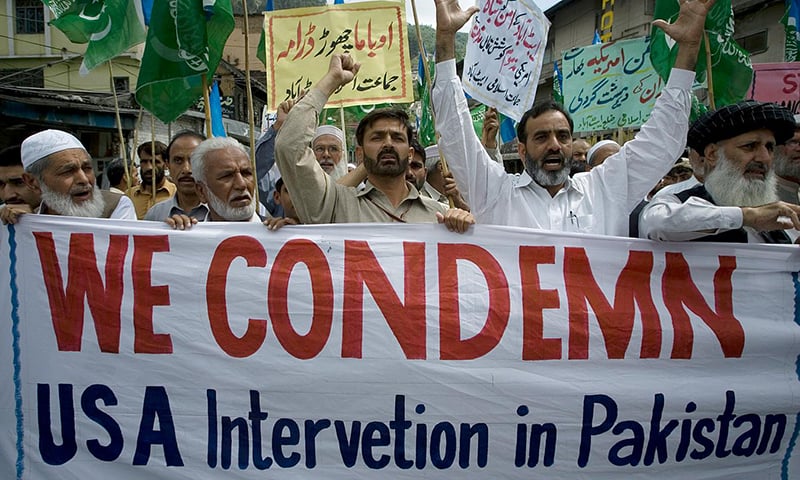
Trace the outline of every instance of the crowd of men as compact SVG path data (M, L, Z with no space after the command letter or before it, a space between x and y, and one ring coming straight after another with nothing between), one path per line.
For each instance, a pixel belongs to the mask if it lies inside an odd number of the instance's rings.
M488 108L482 135L476 134L455 64L455 35L477 11L477 6L462 10L456 1L437 0L436 75L432 97L436 113L437 145L421 146L403 108L373 110L356 128L355 169L346 160L344 133L336 127L317 123L330 95L354 79L361 64L348 54L333 54L325 75L308 91L280 105L275 123L257 140L254 166L245 147L231 138L207 138L191 131L178 132L167 145L151 141L138 146L139 171L134 163L112 162L105 171L111 190L99 190L88 151L71 133L47 129L0 153L0 220L14 224L22 214L41 214L162 221L181 231L203 221L259 221L271 229L298 224L373 222L443 223L450 230L464 232L476 223L620 236L637 236L656 240L791 243L798 237L800 206L800 131L797 118L779 105L748 100L709 112L690 124L691 88L705 18L713 1L691 0L681 3L680 15L673 23L653 22L674 40L678 49L671 74L650 116L633 139L621 145L609 139L593 144L573 137L573 121L564 107L552 101L539 103L525 113L517 126L518 154L526 169L520 174L507 174L497 154L497 113Z

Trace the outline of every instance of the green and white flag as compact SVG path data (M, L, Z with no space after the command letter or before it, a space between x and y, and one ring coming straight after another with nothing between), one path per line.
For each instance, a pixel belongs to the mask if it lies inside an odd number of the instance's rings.
M234 27L234 20L230 0L159 0L154 3L145 49L137 83L136 96L137 102L163 122L168 123L176 119L202 96L202 79L204 75L212 77L219 63L225 43Z
M706 18L705 28L710 44L713 88L716 107L732 104L744 99L752 82L753 72L749 54L733 40L734 24L731 0L717 0ZM675 42L660 29L655 28L652 35L650 57L653 67L666 82L678 51ZM654 18L674 22L680 9L678 0L656 0ZM705 83L707 78L707 65L705 49L701 47L696 66L696 80L701 83Z
M423 58L424 50L419 55L418 71L419 81L417 85L420 102L420 113L417 127L419 143L423 146L427 146L435 144L437 142L432 110L432 103L430 97L430 89L432 84L432 80L426 77ZM428 59L428 71L431 76L434 76L435 65L435 61Z
M563 90L563 76L558 66L558 62L554 60L553 65L553 91L552 96L554 100L558 103L563 105L564 101Z
M81 74L85 74L99 65L126 51L135 45L145 41L144 23L140 0L43 0L53 13L55 18L49 23L63 32L72 43L88 44L80 70Z
M800 31L798 31L798 24L800 24L800 0L786 0L787 7L785 15L782 17L781 22L784 26L785 30L785 44L784 61L791 62L800 61Z

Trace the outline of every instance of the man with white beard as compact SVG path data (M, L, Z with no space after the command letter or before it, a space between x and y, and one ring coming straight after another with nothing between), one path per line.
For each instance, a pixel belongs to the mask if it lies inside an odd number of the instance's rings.
M347 162L342 161L344 150L344 134L342 130L334 126L328 125L322 125L317 128L314 136L312 140L312 148L319 163L323 170L335 180L339 179L348 173L347 166Z
M107 191L100 190L96 183L90 155L77 138L66 132L58 130L45 130L30 136L24 140L21 146L21 156L24 169L23 180L32 188L41 189L41 204L34 213L67 216L137 220L132 202L125 196ZM3 223L17 223L19 214L3 217Z
M244 147L236 140L226 137L214 137L204 141L197 146L191 155L192 174L196 183L201 202L207 204L209 211L205 221L238 221L261 222L262 220L256 212L256 204L254 196L255 184L255 174L249 157ZM196 223L199 220L180 213L169 218L165 221L174 228L182 230Z
M779 105L749 100L726 106L702 116L691 126L688 135L688 146L705 155L705 184L677 193L658 196L643 210L640 221L640 237L666 241L707 241L745 243L792 243L784 230L800 227L800 206L779 201L776 192L776 175L772 168L774 148L792 137L795 124L791 112Z
M774 169L777 176L777 193L780 200L790 203L796 204L800 204L800 115L795 115L794 118L796 124L793 137L786 141L784 145L779 146L775 149L774 160Z

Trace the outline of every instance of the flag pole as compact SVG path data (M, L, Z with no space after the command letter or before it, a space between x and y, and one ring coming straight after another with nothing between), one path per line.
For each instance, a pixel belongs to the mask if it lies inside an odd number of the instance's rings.
M154 205L156 202L156 170L157 166L156 162L155 133L155 116L151 114L151 162L152 166L151 187L151 197Z
M211 139L213 135L212 130L211 115L210 111L209 88L207 73L201 76L202 80L202 87L203 93L204 105L206 128L206 137Z
M428 59L422 39L421 30L420 30L416 6L415 0L411 0L412 11L413 13L416 33L419 49L419 54L423 56L423 68L426 80L425 88L427 89L428 95L432 103L432 80L428 63ZM442 174L446 175L450 172L443 152L439 151ZM435 109L431 108L430 113L435 127L436 123ZM453 198L448 196L448 202L451 208L455 206ZM437 143L440 136L437 128L435 132Z
M250 71L249 38L249 18L248 13L247 0L242 1L244 17L244 44L245 66L246 87L247 109L248 114L250 157L253 170L255 173L257 170L255 155L255 132L252 89ZM258 188L254 188L254 196L256 205L259 204L259 195ZM257 187L259 179L256 178L255 182Z
M143 107L140 106L136 124L134 129L133 136L133 148L131 154L131 159L132 163L136 163L134 161L135 150L138 145L138 134L141 127L142 118L143 112ZM129 183L126 190L126 194L130 195L132 187Z
M340 120L342 132L344 133L343 138L343 156L342 160L349 163L348 154L347 155L348 149L346 129L345 114L343 104L341 101L339 107L340 116Z
M706 57L707 81L707 87L709 99L709 104L712 111L716 110L714 92L712 69L712 62L710 44L709 36L707 31L704 31L704 41Z
M126 148L125 140L121 123L121 118L118 99L116 90L113 79L114 79L111 59L107 61L111 89L113 94L115 111L115 116L117 127L120 143L120 148L122 160L123 160L124 172L126 179L130 179Z

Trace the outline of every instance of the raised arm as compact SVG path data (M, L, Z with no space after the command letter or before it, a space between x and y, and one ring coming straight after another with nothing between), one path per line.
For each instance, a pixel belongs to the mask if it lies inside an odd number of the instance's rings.
M442 62L455 58L455 38L456 34L479 9L477 6L473 6L463 11L459 6L458 0L436 0L436 62Z
M317 126L319 115L328 99L339 87L352 81L360 66L349 54L334 54L331 59L328 70L312 90L292 107L276 139L275 150L275 158L284 181L292 195L293 203L302 223L328 223L332 220L336 189L333 181L321 168L311 147L311 143Z
M462 11L455 0L436 0L437 18L436 43L437 62L432 101L436 117L439 151L460 187L475 216L480 219L483 214L491 209L498 197L497 193L508 184L508 177L501 163L496 162L486 150L472 127L472 120L460 81L457 76L454 58L455 52L455 33L479 10L475 6Z

